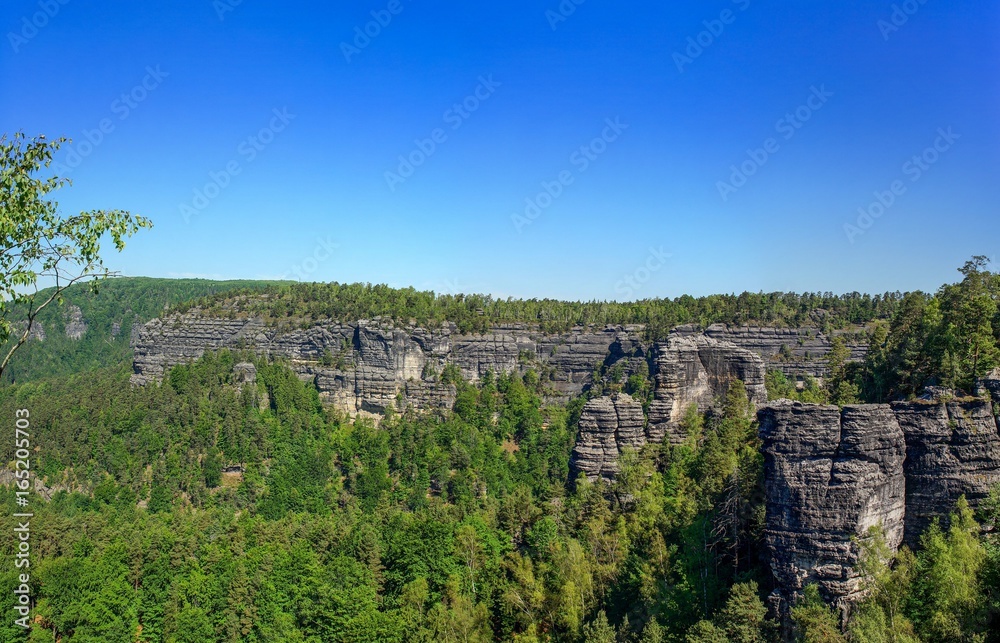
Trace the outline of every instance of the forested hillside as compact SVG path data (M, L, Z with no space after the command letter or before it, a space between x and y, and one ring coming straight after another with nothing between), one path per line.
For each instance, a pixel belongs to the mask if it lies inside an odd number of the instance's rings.
M137 277L102 280L95 292L90 284L76 284L65 290L62 305L54 305L42 311L35 323L41 325L41 330L34 328L34 339L19 349L4 375L6 381L26 381L54 375L66 375L122 363L131 359L129 340L133 325L144 323L162 314L165 308L195 298L238 289L242 292L255 292L276 283L248 280L216 281L197 279L158 279ZM67 326L73 324L77 308L79 313L76 330L85 330L79 338L67 336ZM44 301L50 290L41 290L38 299ZM17 321L19 310L15 307L11 312L11 319Z
M233 367L243 357L224 352L173 370L164 386L130 389L123 369L6 388L0 400L0 414L31 407L36 429L36 470L59 490L35 511L35 641L492 641L766 641L777 634L777 623L765 619L769 576L759 563L763 509L755 422L743 390L734 386L720 413L705 418L692 411L684 422L690 438L678 447L653 445L624 459L622 472L612 486L572 479L568 465L578 405L542 407L536 376L490 378L479 387L462 384L453 413L392 415L378 427L366 420L349 421L322 408L314 391L281 365L256 361L257 381L241 383L247 366ZM928 551L895 571L875 569L872 579L888 588L866 610L862 628L884 627L883 600L909 617L907 624L933 642L942 611L960 616L954 627L965 633L989 631L1000 553L994 543L980 544L966 509L948 531L928 534ZM834 615L815 598L795 612L801 627L829 630L836 640ZM16 576L7 569L1 594L9 602ZM0 640L25 640L21 629L7 625ZM4 539L4 555L12 555L12 540Z
M130 387L128 362L1 387L0 417L30 408L36 452L31 463L51 499L34 501L32 580L36 619L30 635L4 618L0 641L124 642L289 641L367 641L764 642L789 636L808 641L1000 641L1000 494L981 506L977 516L960 500L950 521L930 527L917 550L891 555L875 532L860 544L867 599L857 606L846 628L813 587L793 608L784 626L767 611L773 576L763 563L763 461L755 415L738 381L712 411L687 411L681 444L651 444L623 454L613 483L576 476L570 465L580 412L588 397L623 388L642 396L644 382L607 379L566 404L547 403L539 373L488 374L477 384L466 383L454 367L439 375L458 388L453 407L429 413L400 408L380 420L350 418L322 405L313 382L301 382L287 366L253 354L222 351L170 370L161 384ZM872 396L905 395L920 381L963 387L997 364L997 277L975 261L963 268L963 280L932 295L915 294L850 321L888 317L875 325L876 349L864 364L835 363L835 377L803 392L823 400L866 395L881 372L892 385ZM562 309L569 324L623 309L615 305L429 298L372 286L266 286L267 300L241 299L243 309L298 315L412 314L426 305L428 319L466 320L455 309L487 317ZM10 568L3 570L0 609L9 616L18 578ZM13 530L13 496L6 493L2 530ZM105 319L110 326L124 308L107 306ZM1 556L13 556L15 540L3 539ZM12 442L3 442L0 451L5 461L13 459Z

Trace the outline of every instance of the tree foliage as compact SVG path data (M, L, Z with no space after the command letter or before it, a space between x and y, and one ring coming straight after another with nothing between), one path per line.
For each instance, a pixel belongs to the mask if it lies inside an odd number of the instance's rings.
M149 220L122 210L93 210L70 216L61 215L57 204L48 195L70 183L65 177L39 177L51 163L53 154L66 139L47 140L44 136L29 139L19 132L10 137L0 137L0 236L3 240L0 244L0 345L8 344L0 362L0 377L14 354L30 337L35 318L53 302L58 301L63 290L75 283L88 280L94 285L112 274L105 266L101 254L102 239L107 235L118 252L124 248L125 240L140 229L152 227ZM13 309L20 309L24 322L19 329L8 316ZM53 284L47 291L40 293L40 284Z

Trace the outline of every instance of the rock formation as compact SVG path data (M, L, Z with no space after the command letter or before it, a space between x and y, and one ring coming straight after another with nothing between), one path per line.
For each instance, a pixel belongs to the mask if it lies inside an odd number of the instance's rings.
M849 600L857 594L859 579L853 568L858 555L850 537L864 534L871 525L882 524L890 547L897 547L903 536L905 482L903 472L905 445L903 433L889 406L869 405L844 407L808 405L786 402L766 406L758 413L765 460L766 536L770 566L778 586L787 594L799 593L808 583L817 583L828 598Z
M601 476L610 482L618 472L618 458L626 448L640 449L646 442L644 426L645 420L641 404L625 393L592 399L583 407L579 422L580 434L573 452L572 466L574 470L584 472L591 480Z
M65 314L65 333L68 338L78 340L82 338L86 332L88 327L84 320L81 309L77 306L72 304L67 307Z
M902 402L891 405L906 436L907 454L905 469L907 490L906 509L906 541L911 547L917 544L920 536L934 517L946 518L960 496L964 494L973 507L989 495L991 486L1000 480L1000 437L991 402L986 399L944 402Z
M168 368L200 357L206 350L247 349L270 357L286 359L299 376L315 382L323 400L348 412L380 413L400 400L417 408L449 407L454 400L454 387L440 383L438 377L446 365L455 364L467 380L477 381L487 372L513 372L533 368L544 370L557 394L564 400L579 395L590 381L594 368L621 359L642 358L646 351L640 327L612 326L601 329L576 328L564 333L546 334L525 324L498 325L485 334L469 335L460 333L452 323L433 329L414 327L401 328L383 320L361 320L353 323L319 322L305 329L281 330L259 318L235 319L207 315L196 309L185 314L154 320L142 327L134 339L133 384L142 385L161 379Z
M746 386L750 401L758 405L767 402L765 383L766 370L762 359L752 352L728 342L684 330L671 335L667 342L654 346L654 397L649 409L649 440L656 442L667 440L674 445L685 439L677 425L689 406L696 404L700 412L704 412L726 394L730 382L736 379L742 380Z
M857 598L858 580L853 568L859 553L850 538L864 536L870 526L881 523L892 550L904 540L912 545L934 517L946 517L963 493L974 508L1000 479L1000 437L991 401L982 399L902 402L890 405L824 406L781 401L764 407L758 412L765 462L766 526L767 559L776 582L779 602L793 598L808 583L817 582L827 598L843 606Z
M730 342L738 346L752 351L764 359L768 368L780 370L792 378L808 376L825 378L827 369L825 358L831 347L831 336L827 336L817 327L807 326L796 328L743 327L714 324L705 329L705 334L711 338ZM867 352L867 343L861 339L864 335L863 329L859 328L852 333L834 331L833 336L842 336L850 352L852 361L862 361Z
M1000 368L996 368L977 382L977 395L984 397L991 397L995 405L1000 403Z

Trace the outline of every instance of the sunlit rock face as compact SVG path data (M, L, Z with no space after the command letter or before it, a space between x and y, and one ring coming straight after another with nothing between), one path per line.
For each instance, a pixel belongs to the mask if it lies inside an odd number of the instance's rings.
M645 420L641 404L625 393L619 393L589 400L582 410L579 422L579 436L573 453L572 466L575 471L583 472L590 479L602 478L611 481L618 472L618 458L628 448L639 449L646 443Z
M906 435L907 453L905 468L907 489L905 541L912 547L918 545L919 537L935 517L944 519L952 512L959 497L964 495L974 508L989 495L990 488L1000 480L1000 437L992 403L988 400L957 400L944 402L902 402L891 405Z
M302 379L314 381L323 400L349 413L382 413L389 407L411 406L418 409L448 408L454 402L454 385L441 383L440 375L447 364L457 366L464 379L475 382L488 373L544 371L555 399L564 401L581 394L591 381L595 367L607 366L620 360L645 361L648 349L639 326L610 326L602 328L578 328L560 333L544 333L529 324L496 325L484 334L463 334L452 323L431 329L414 326L401 327L382 319L345 322L317 321L304 328L282 328L255 317L231 318L196 310L151 321L138 330L132 340L134 356L132 383L139 386L160 380L170 367L198 358L207 350L242 349L287 361Z
M768 401L765 385L766 368L763 360L757 354L729 342L714 339L702 334L681 332L673 334L666 342L654 346L654 397L649 409L648 439L652 442L667 441L675 445L686 438L680 428L680 421L688 408L693 404L701 412L705 412L725 396L730 384L737 379L744 382L750 401L757 406Z

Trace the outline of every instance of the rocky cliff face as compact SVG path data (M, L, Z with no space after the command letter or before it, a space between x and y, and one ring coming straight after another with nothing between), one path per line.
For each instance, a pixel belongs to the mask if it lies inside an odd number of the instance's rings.
M579 435L573 454L572 464L574 471L583 471L591 480L601 476L610 482L618 472L618 458L626 448L639 449L646 443L645 418L641 404L628 395L621 393L589 400L582 410L579 422Z
M65 335L71 339L78 340L82 338L88 329L88 326L83 318L82 310L77 306L72 304L67 307L65 314Z
M859 554L850 537L863 536L871 525L882 524L889 546L894 549L904 540L913 545L932 518L946 516L963 493L974 507L986 496L990 487L1000 481L1000 436L991 401L974 399L948 402L907 402L890 405L832 406L808 405L784 401L763 407L758 414L765 458L766 524L767 558L778 587L778 602L792 598L808 583L817 582L827 598L844 606L857 597L858 579L853 569Z
M243 347L267 354L289 358L302 377L312 377L328 400L350 410L378 410L408 388L417 399L447 403L447 393L426 380L424 368L440 370L447 363L457 364L467 378L474 380L487 371L508 372L531 365L546 368L558 393L567 398L579 394L588 383L595 366L615 364L624 359L629 373L640 360L655 368L650 352L655 348L643 340L643 327L638 325L592 329L576 328L566 333L546 334L527 324L498 325L485 335L463 335L451 324L433 330L414 327L398 328L379 320L340 323L322 320L303 330L279 331L259 318L235 319L210 315L196 309L187 313L154 320L143 326L133 325L134 383L142 384L159 379L167 368L200 356L206 350ZM829 339L816 328L780 329L761 327L728 327L717 323L703 332L705 337L732 344L761 358L766 368L777 368L792 376L825 374L824 356L829 351ZM852 358L859 359L866 353L864 344L851 340ZM322 359L327 352L339 358L337 369ZM703 336L695 328L686 328L676 334ZM664 432L662 411L655 425ZM665 352L660 362L672 359ZM676 397L660 403L674 404Z
M689 406L694 405L703 413L725 396L731 383L737 379L744 381L751 401L757 405L766 402L767 396L764 384L765 369L762 360L751 352L727 342L712 339L703 335L681 332L670 337L667 342L653 345L653 398L648 411L648 424L644 419L642 406L627 395L616 395L590 400L581 412L578 441L573 455L573 468L593 479L600 477L611 480L617 472L617 458L626 447L639 448L647 443L659 443L666 440L676 444L684 440L679 423ZM624 360L635 359L623 356Z
M999 367L977 382L977 395L984 397L991 397L995 405L1000 404L1000 368Z
M906 510L906 542L913 547L934 517L945 517L952 511L959 496L964 494L974 508L987 497L991 486L1000 480L1000 437L991 402L986 400L939 402L901 402L892 405L906 436L907 454L905 468L907 489Z
M751 351L709 336L682 331L672 335L667 342L654 346L654 397L649 409L649 440L657 442L666 440L673 444L681 443L685 437L677 426L686 411L693 403L703 413L725 394L731 381L741 379L746 386L750 401L758 405L767 402L765 383L766 368L762 359Z
M750 350L688 330L673 334L666 342L649 346L642 338L642 327L631 326L573 330L562 334L546 334L526 325L500 325L481 335L464 335L448 324L436 329L400 328L380 320L364 320L353 323L318 323L308 328L280 331L258 319L231 319L209 316L195 310L186 314L153 321L141 328L134 342L134 384L143 385L161 378L170 367L198 358L207 350L244 349L287 360L300 377L315 383L324 401L350 413L382 414L387 407L411 405L419 409L448 408L454 403L455 387L441 382L440 373L449 364L457 366L466 379L477 382L486 372L514 372L536 367L564 400L580 395L590 383L595 367L621 366L625 375L642 370L651 372L655 391L647 423L641 405L626 395L590 401L580 422L580 436L573 465L591 477L613 478L618 456L626 446L639 447L648 442L679 441L678 422L691 403L704 411L725 394L734 378L744 381L752 403L766 402L764 362Z
M825 358L831 347L831 336L826 335L817 327L808 326L795 328L743 327L715 324L705 329L705 334L711 338L729 342L758 354L764 359L769 369L777 369L794 378L808 376L824 378L827 368ZM842 335L851 353L851 360L862 361L867 352L867 344L858 337L863 335L862 328L853 333L834 332L833 336Z
M620 359L646 359L641 327L578 328L562 334L545 334L527 325L498 326L481 335L464 335L448 324L436 329L400 328L381 320L364 320L353 323L320 322L306 329L280 331L257 318L229 319L204 315L197 310L151 322L142 327L134 339L134 384L141 385L160 379L169 367L200 357L207 350L246 348L260 354L286 359L301 377L315 382L324 400L348 412L380 413L399 400L418 408L449 407L454 400L454 388L440 383L438 376L446 365L454 363L468 380L477 381L485 372L512 372L534 367L546 373L558 394L567 399L582 392L596 366L608 365Z
M799 592L809 583L817 583L828 598L851 600L858 591L859 579L853 568L858 556L850 536L864 534L870 526L882 523L890 546L895 548L903 538L905 506L903 464L906 443L899 424L888 406L869 405L840 408L786 402L765 407L759 412L760 432L764 443L766 506L766 538L770 565L778 586L789 595Z

